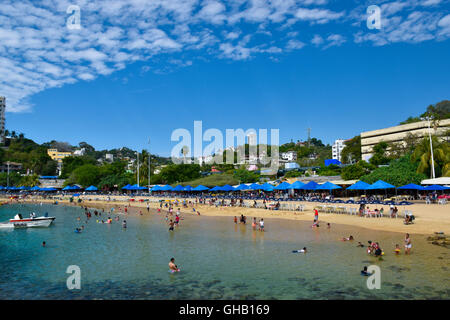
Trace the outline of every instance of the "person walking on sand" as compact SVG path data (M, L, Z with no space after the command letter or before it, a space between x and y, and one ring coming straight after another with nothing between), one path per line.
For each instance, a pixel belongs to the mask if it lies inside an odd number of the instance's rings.
M409 233L407 233L405 237L405 254L410 254L410 252L412 245Z
M317 223L318 221L318 210L316 209L314 209L314 223Z

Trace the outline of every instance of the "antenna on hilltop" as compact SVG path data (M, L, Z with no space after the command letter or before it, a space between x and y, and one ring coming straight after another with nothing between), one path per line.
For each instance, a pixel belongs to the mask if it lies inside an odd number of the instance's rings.
M308 141L307 139L308 143L308 147L310 147L310 136L311 128L309 128L307 129L308 133Z

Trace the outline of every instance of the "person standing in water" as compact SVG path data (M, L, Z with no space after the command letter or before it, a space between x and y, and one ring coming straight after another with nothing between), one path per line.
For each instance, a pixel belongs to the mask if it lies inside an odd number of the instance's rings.
M316 209L314 209L314 223L317 224L318 220L318 210Z
M407 233L405 237L405 254L410 254L410 252L412 245L409 233Z
M262 232L264 232L264 221L262 217L259 222L259 230Z
M169 267L170 271L175 272L179 272L180 270L175 263L175 259L173 258L171 258L169 263Z
M174 224L173 220L170 220L169 225L169 231L173 231L174 229Z
M123 228L127 228L127 224L126 220L123 220L122 226Z

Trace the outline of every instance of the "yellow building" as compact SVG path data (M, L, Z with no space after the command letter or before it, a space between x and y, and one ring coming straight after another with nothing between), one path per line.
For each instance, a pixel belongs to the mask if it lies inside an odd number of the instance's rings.
M49 156L50 156L52 160L56 160L58 163L62 163L62 159L66 158L65 157L71 156L74 154L71 152L60 152L56 149L48 149L47 152Z

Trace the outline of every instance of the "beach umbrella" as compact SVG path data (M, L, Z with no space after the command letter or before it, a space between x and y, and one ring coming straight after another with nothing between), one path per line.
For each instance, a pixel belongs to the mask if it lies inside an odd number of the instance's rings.
M269 191L269 192L274 190L274 186L273 185L266 182L266 183L263 184L262 187L264 191Z
M330 182L327 182L323 184L318 186L316 189L317 190L330 190L341 189L341 187Z
M303 182L299 181L295 181L294 184L293 182L289 188L290 189L294 189L298 190L302 188L301 187L305 185Z
M212 188L211 187L210 191L222 191L221 187L217 186L216 186Z
M251 188L245 184L241 184L236 187L234 189L237 191L249 190Z
M256 183L251 184L249 187L251 190L259 190L263 189L262 186Z
M284 190L288 189L291 185L287 182L282 182L282 183L275 187L274 189L277 190Z
M192 191L205 191L210 189L202 185L198 185L198 186L192 189Z
M183 191L183 189L184 187L180 185L178 185L171 190L173 191Z
M155 185L155 186L151 188L152 193L154 191L160 191L161 190L161 186L157 185Z
M160 191L171 191L174 189L169 185L168 184L160 188Z
M381 180L378 180L367 188L367 190L374 190L387 189L396 188L396 187L388 183Z
M194 189L189 185L188 185L184 187L183 190L184 191L191 191Z
M125 185L127 186L122 187L122 190L127 190L132 186L129 184Z
M313 181L311 181L301 187L300 189L307 190L316 190L319 185L319 184Z
M367 190L370 186L371 185L363 181L357 181L356 183L348 187L346 190Z
M225 185L222 187L221 186L221 191L225 191L230 192L228 191L233 191L236 189L234 188L230 185L227 184Z
M86 191L98 191L98 188L92 185L90 186L89 187L84 190Z
M55 191L58 189L52 188L42 188L39 190L44 191Z
M31 191L38 191L41 189L37 186L33 186L35 187L31 188Z
M65 191L72 190L72 187L69 185L65 187L61 190Z
M433 191L437 191L446 190L449 188L439 185L432 185L428 186L424 187L425 188L421 190Z
M416 184L411 183L406 185L396 188L398 189L401 190L425 190L424 187L421 186Z

